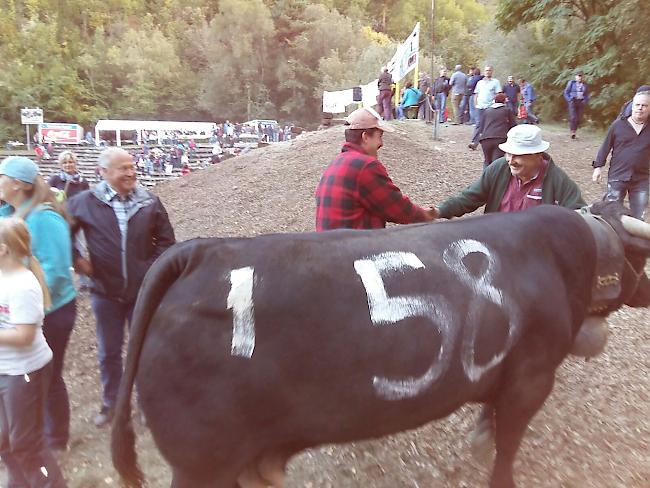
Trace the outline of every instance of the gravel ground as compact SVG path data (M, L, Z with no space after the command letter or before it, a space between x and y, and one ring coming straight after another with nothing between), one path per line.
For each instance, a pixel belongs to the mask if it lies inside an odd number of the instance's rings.
M515 475L521 487L650 487L650 381L648 377L650 358L649 311L625 308L610 317L611 337L605 354L588 362L570 357L559 369L554 391L532 423L516 462ZM295 141L261 149L155 188L167 207L179 240L200 236L234 236L312 230L315 210L313 193L325 165L337 153L344 137L341 127L302 135ZM471 430L477 407L465 407L444 420L388 438L340 446L326 446L303 453L290 462L288 487L485 487L488 471L471 460L466 435ZM397 134L387 134L381 157L394 181L418 204L431 205L458 191L478 176L481 170L481 153L466 148L471 128L460 126L442 127L440 141L432 141L429 127L418 121L396 122ZM67 359L67 373L73 412L71 449L59 458L72 488L119 485L108 452L109 430L97 430L87 421L98 409L99 385L95 356L94 324L86 296L81 296L78 320ZM590 183L590 163L601 140L588 134L573 142L563 133L544 132L551 145L550 154L580 185L588 202L601 196L604 187ZM139 427L138 453L152 488L169 486L169 474L144 427Z

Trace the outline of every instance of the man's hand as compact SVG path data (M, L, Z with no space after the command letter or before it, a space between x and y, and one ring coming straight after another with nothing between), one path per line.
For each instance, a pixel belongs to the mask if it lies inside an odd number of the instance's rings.
M92 265L89 260L82 257L77 257L74 262L74 268L77 273L90 277L93 275L93 270Z
M592 176L592 181L595 183L599 183L601 182L602 172L602 168L600 167L598 167L594 169Z
M431 207L430 209L426 211L427 220L425 221L431 221L435 220L440 217L439 216L439 210L435 207Z

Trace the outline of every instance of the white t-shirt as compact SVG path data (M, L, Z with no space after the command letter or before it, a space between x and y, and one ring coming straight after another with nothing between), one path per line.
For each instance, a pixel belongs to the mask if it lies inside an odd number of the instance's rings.
M496 94L502 91L500 82L494 78L488 79L483 77L477 84L475 89L476 99L476 107L480 109L485 109L491 106L494 100Z
M33 342L27 347L18 347L0 344L0 375L21 375L33 372L45 366L52 358L52 352L47 343L42 331L42 324L44 316L43 296L41 287L33 273L26 269L24 269L5 274L0 273L0 329L12 328L18 325L35 324L37 331Z

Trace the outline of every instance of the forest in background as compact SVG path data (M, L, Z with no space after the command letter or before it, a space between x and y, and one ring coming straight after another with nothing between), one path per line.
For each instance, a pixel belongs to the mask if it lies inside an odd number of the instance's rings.
M436 0L433 53L429 23L431 0L0 0L0 140L22 136L19 107L43 107L47 122L76 122L88 129L99 118L202 120L214 121L271 118L303 124L316 123L321 113L321 91L345 88L374 79L418 20L421 24L421 70L430 71L432 58L436 71L441 66L493 63L502 82L508 74L527 77L538 91L543 117L559 117L563 112L561 89L576 67L582 68L594 90L592 118L605 123L641 83L649 81L647 62L650 47L646 20L650 15L650 1L635 0Z

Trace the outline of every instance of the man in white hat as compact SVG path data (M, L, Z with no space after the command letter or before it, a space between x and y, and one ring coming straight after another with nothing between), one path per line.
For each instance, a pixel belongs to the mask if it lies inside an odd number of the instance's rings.
M469 186L458 195L448 199L437 208L437 217L446 218L458 217L472 212L485 204L485 212L511 212L523 210L542 204L554 204L573 209L577 209L585 205L579 187L553 161L545 151L549 148L550 144L542 139L541 130L535 125L524 124L511 128L507 135L507 141L498 147L505 152L505 156L495 161L486 168L478 180Z
M316 190L316 230L321 231L342 228L365 229L384 228L387 221L404 224L429 221L433 219L435 214L433 209L427 210L412 203L391 180L384 166L377 158L378 150L383 146L383 132L394 132L393 128L382 121L378 113L370 108L360 108L351 113L346 119L345 142L341 152L327 167Z

